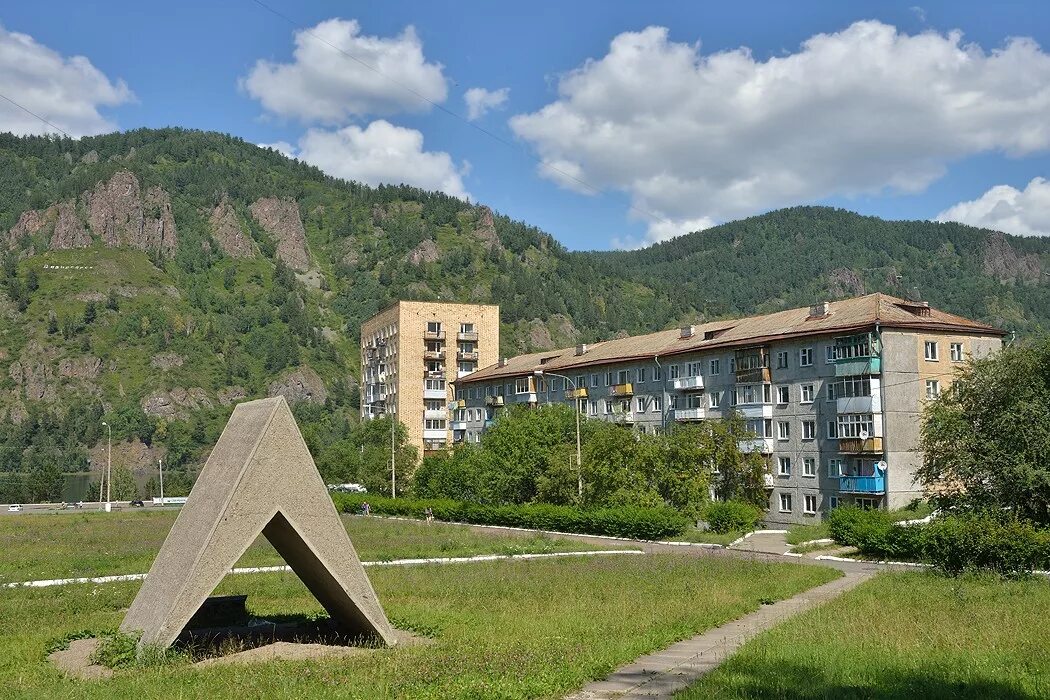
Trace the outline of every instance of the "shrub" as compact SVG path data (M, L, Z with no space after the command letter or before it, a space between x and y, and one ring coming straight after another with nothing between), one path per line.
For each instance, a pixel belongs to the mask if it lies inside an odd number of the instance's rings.
M707 522L711 530L717 533L744 532L754 529L762 519L763 512L758 508L750 504L739 501L730 500L710 503L704 510L704 518Z
M920 526L903 526L895 524L894 516L886 511L874 509L866 510L851 506L834 509L828 516L828 524L832 538L841 544L856 547L865 555L885 559L921 559L924 551L924 529Z
M429 506L437 520L524 528L649 540L661 539L682 533L688 525L686 518L675 510L666 507L652 508L633 507L590 509L542 504L510 505L489 505L442 499L396 499L360 494L332 494L338 508L347 513L359 513L363 502L369 502L373 514L422 518Z
M983 514L979 513L950 516L932 521L926 528L926 558L945 573L954 574L986 568L1005 576L1029 573L1035 569L1047 567L1050 562L1050 532L1036 530L1031 523L1010 517L1005 519L998 514Z

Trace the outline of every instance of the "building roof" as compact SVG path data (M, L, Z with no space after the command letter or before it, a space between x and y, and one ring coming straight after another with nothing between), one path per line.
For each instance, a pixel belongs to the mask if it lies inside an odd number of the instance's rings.
M873 327L958 332L967 334L1004 336L1005 332L994 327L936 309L923 302L913 302L879 293L827 303L826 310L805 307L745 318L713 321L693 326L693 334L684 338L680 328L600 342L587 346L585 354L577 355L575 347L508 358L504 365L491 365L458 380L458 384L529 374L538 369L561 372L590 366L721 348L737 348L800 337L862 331Z

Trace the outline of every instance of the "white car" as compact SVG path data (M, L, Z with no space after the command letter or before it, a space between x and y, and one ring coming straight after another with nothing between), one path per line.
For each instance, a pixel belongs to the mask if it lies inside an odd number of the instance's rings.
M20 504L10 504L7 512L20 512L23 510L23 506Z

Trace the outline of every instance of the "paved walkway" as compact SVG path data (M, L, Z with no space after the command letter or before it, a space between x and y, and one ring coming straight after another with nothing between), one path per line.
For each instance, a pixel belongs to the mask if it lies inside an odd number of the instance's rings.
M779 555L785 554L791 547L786 540L786 533L777 531L759 531L732 545L731 549L742 551L760 552Z
M842 577L826 584L803 592L789 599L765 606L750 614L686 640L677 643L661 651L641 657L633 662L618 669L604 680L592 683L567 698L567 700L600 700L650 698L671 698L673 694L687 687L715 668L739 647L765 630L792 616L832 599L871 578L873 572L848 572Z

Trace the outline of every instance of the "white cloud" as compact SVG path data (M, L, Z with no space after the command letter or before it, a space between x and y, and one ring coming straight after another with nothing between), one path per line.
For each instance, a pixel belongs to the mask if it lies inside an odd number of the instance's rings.
M656 243L666 241L679 236L713 227L718 223L707 217L702 217L693 219L675 220L664 219L651 221L645 234L642 238L632 237L614 237L611 242L613 248L631 250L636 249Z
M1031 180L1023 191L1008 185L999 185L991 188L975 200L961 202L943 211L935 217L935 221L954 221L977 227L986 228L1026 236L1050 236L1050 181L1039 176Z
M23 33L9 32L0 25L0 92L27 109L75 137L113 131L117 126L99 113L99 107L112 107L134 100L133 94L122 80L112 81L83 56L65 57ZM55 129L7 101L0 99L0 131L9 131L19 135L57 133Z
M497 109L505 105L509 96L509 87L491 91L484 88L475 87L467 90L463 96L467 107L467 118L472 121L480 118L493 109Z
M423 134L417 130L396 126L384 120L376 120L364 128L353 125L334 130L316 128L308 130L299 142L298 149L284 142L268 145L292 157L298 158L319 168L330 175L371 185L388 184L407 184L429 190L437 190L467 200L471 195L466 191L462 178L470 170L467 162L457 167L448 153L423 151Z
M447 98L447 87L442 64L426 62L422 44L413 27L409 26L398 36L391 38L362 35L358 21L334 18L324 21L312 28L296 32L292 63L277 63L260 59L241 82L242 87L266 109L279 116L296 118L305 122L340 123L351 117L371 114L386 115L408 111L426 111L431 105L427 100L439 103Z
M285 141L277 141L272 143L262 143L256 144L262 148L268 148L276 151L290 158L298 158L296 147Z
M615 36L606 55L589 61L559 78L557 99L535 112L514 116L509 122L517 135L533 144L543 161L539 173L577 191L616 190L628 193L637 212L645 211L675 222L705 219L719 221L836 195L921 191L941 176L951 161L989 150L1019 156L1050 149L1050 57L1031 39L1013 39L991 53L963 42L959 32L906 35L878 21L862 21L837 33L813 35L793 54L757 60L746 47L702 56L698 44L672 42L666 28L652 27ZM666 235L666 224L652 224L649 237L654 240ZM569 173L594 187L583 186L560 173Z

